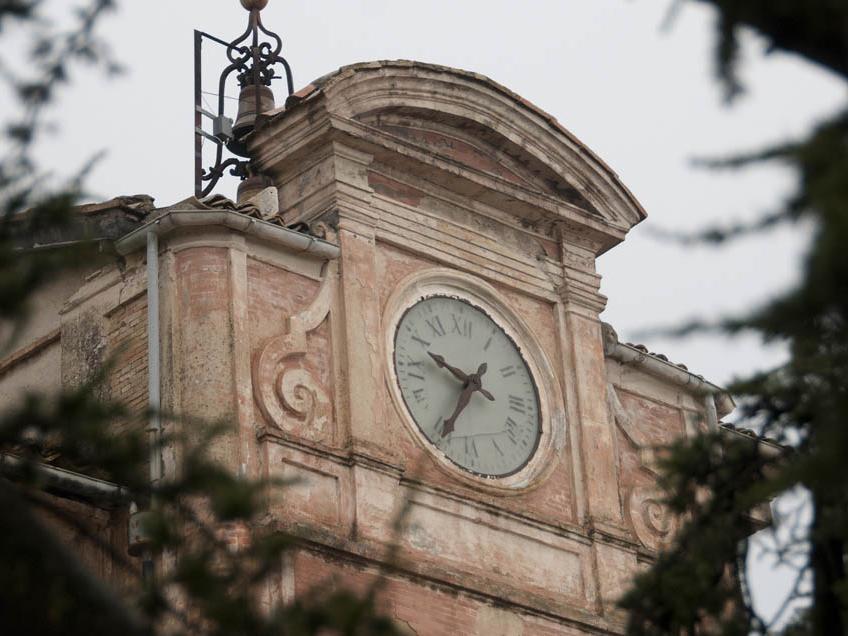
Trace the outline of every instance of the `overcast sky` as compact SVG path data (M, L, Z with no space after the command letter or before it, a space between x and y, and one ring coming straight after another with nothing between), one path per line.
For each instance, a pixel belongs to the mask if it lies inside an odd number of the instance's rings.
M549 112L610 165L646 208L649 217L622 244L600 259L599 267L609 304L603 316L628 341L643 328L746 310L794 281L805 241L800 228L772 232L719 250L671 246L651 238L651 229L692 230L721 221L749 219L774 208L791 189L791 175L779 168L760 168L741 174L717 174L694 170L688 162L694 156L724 154L801 134L811 122L835 110L845 96L841 85L824 73L788 56L762 57L762 43L750 37L745 48L748 96L730 110L722 105L712 66L712 12L687 2L669 31L660 29L671 0L433 0L427 3L408 0L272 0L263 14L264 24L282 35L297 87L345 64L376 59L416 59L484 73ZM79 74L55 115L62 133L42 146L43 164L60 172L103 149L109 153L87 183L97 198L148 192L163 206L193 194L192 31L196 27L229 41L244 30L246 17L237 0L127 0L101 25L129 74L112 82L91 74ZM718 383L781 359L781 347L765 348L753 338L724 339L700 337L679 341L648 339L644 344ZM771 583L779 577L763 577L759 602L767 609L780 600ZM207 46L206 86L211 89L223 65ZM56 20L76 1L54 0ZM234 193L235 183L218 189L226 194Z

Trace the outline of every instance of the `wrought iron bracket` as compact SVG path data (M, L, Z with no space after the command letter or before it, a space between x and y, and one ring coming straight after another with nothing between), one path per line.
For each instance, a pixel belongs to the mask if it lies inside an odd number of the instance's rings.
M209 195L223 176L227 168L233 166L229 173L244 179L252 174L244 140L250 132L239 135L233 130L233 119L225 115L225 88L230 77L235 73L239 86L243 89L250 86L255 87L255 113L260 113L259 87L272 85L273 80L285 77L289 96L293 93L293 76L289 63L281 56L283 44L279 36L263 26L261 18L261 9L254 8L249 10L249 17L247 29L233 41L228 42L199 30L194 30L194 63L195 83L194 87L195 145L195 196L201 198ZM202 47L204 38L225 47L229 63L222 72L218 81L218 94L217 113L209 112L202 107ZM215 144L215 164L208 169L204 169L202 152L204 139ZM203 116L212 120L213 130L211 134L203 130ZM225 151L248 159L224 158ZM276 66L282 66L285 75L275 75ZM267 36L271 41L260 40L262 35Z

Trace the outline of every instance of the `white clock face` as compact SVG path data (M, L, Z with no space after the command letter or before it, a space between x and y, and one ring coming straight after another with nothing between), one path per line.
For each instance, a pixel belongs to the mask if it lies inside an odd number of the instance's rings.
M398 325L394 342L394 363L397 380L406 406L423 435L453 462L465 469L484 476L501 477L515 473L526 465L538 447L541 433L540 407L537 389L529 369L516 344L487 313L465 300L447 296L431 296L419 301L405 312Z

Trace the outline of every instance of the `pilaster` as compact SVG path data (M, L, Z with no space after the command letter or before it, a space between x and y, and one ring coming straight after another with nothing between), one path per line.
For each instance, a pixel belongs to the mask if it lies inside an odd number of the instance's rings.
M392 439L385 412L386 402L382 384L382 368L381 325L376 256L376 230L378 217L372 206L372 190L368 183L367 169L372 160L372 156L333 141L331 162L334 178L333 208L337 216L340 257L340 310L344 340L346 392L343 396L348 417L348 439L351 453L391 464L398 463L387 440Z
M592 559L599 611L614 623L622 619L616 603L621 594L626 590L635 570L635 556L625 525L621 500L614 426L605 397L607 379L602 327L599 315L606 306L606 298L599 292L601 279L595 268L597 246L582 238L565 235L562 240L563 284L559 290L562 301L561 320L564 324L565 365L564 372L571 379L569 396L575 461L578 465L578 510L592 540Z
M572 395L579 435L576 450L580 457L586 506L586 521L590 526L619 535L624 524L619 493L619 481L613 426L604 397L607 383L600 314L606 303L606 298L599 293L600 277L595 270L595 247L567 235L562 242L564 283L559 291L562 301L565 336L565 373L571 377Z
M243 246L244 240L240 238L238 248L228 248L231 328L230 335L232 343L233 371L233 389L235 393L235 417L239 441L238 470L240 475L253 479L259 478L261 471L261 454L258 447L256 436L251 365L250 330L248 299L247 253Z

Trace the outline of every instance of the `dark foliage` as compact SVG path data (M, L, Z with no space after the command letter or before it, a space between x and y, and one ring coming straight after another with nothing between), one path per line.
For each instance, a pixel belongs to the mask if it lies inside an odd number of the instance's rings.
M729 634L773 633L773 627L757 616L751 605L745 564L751 527L748 513L784 493L800 491L809 499L813 522L777 540L777 556L790 562L790 556L801 556L796 585L784 607L806 600L810 607L785 626L785 634L843 634L848 632L848 579L846 573L848 530L848 345L848 189L848 109L813 127L805 138L725 159L704 162L709 168L732 170L763 162L778 162L792 168L799 177L797 190L779 211L767 214L749 226L710 229L694 237L683 237L684 242L720 243L777 225L806 221L814 228L798 286L749 313L708 325L694 323L678 330L681 334L709 328L727 332L754 331L765 340L786 343L790 357L783 366L737 381L730 389L742 397L742 416L754 427L782 444L784 449L765 452L763 445L744 440L732 443L714 434L676 445L666 461L664 482L671 508L688 519L675 545L660 557L656 565L639 578L621 605L632 613L629 628L631 634L696 634L701 630ZM796 54L844 79L848 78L848 4L841 0L699 0L715 6L717 19L717 70L727 98L737 97L743 87L737 73L740 31L751 29L766 39L773 49Z

